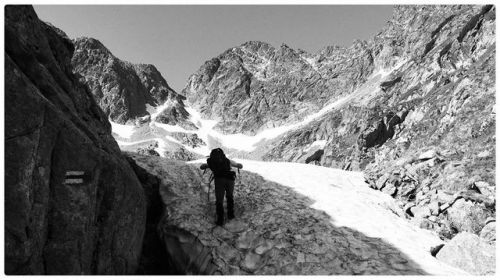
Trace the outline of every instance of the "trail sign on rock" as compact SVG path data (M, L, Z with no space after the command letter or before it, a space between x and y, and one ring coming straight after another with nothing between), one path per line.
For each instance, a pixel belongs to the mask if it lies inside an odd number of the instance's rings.
M89 176L85 171L66 171L65 177L64 184L82 184L88 182Z

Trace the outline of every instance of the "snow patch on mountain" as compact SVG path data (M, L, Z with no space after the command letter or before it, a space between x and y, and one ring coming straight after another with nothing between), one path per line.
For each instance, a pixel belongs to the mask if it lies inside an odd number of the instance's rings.
M133 125L124 125L116 123L110 120L109 121L112 127L112 132L117 135L121 138L130 138L134 132L135 130L135 126Z
M304 150L309 151L316 149L322 149L326 146L327 142L327 140L317 140L312 143Z

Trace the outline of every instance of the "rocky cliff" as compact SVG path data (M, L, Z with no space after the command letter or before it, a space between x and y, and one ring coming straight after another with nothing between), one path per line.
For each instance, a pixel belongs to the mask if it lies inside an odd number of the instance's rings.
M98 40L86 37L75 39L75 50L71 62L75 73L81 77L81 81L88 86L97 102L106 115L113 121L122 124L129 122L136 123L146 122L151 116L147 106L156 107L170 101L161 109L165 110L155 118L159 122L174 125L178 123L183 123L189 115L184 108L184 97L178 94L171 88L155 66L148 64L134 64L118 59Z
M323 115L277 138L262 143L250 156L264 159L304 162L321 149L320 165L351 170L364 170L371 186L399 199L401 208L418 225L438 231L444 239L453 237L457 232L468 231L479 235L489 217L495 217L495 18L495 6L396 6L393 16L384 29L367 42L356 41L350 48L328 47L313 55L284 46L278 49L261 42L249 42L227 51L206 63L190 78L184 91L189 101L207 117L219 120L219 130L252 134L264 128L292 122L344 96L342 103Z
M111 133L110 125L106 116L96 103L91 92L72 73L71 59L74 51L74 44L61 31L39 20L31 6L5 6L5 199L5 274L128 274L136 272L141 251L146 219L146 203L143 189L133 171L123 157Z
M208 61L194 74L189 77L186 87L182 92L191 104L200 111L203 117L220 121L215 128L225 133L242 133L253 135L263 129L278 126L299 120L306 115L320 109L327 101L348 93L358 85L363 83L368 75L373 71L372 55L365 42L357 42L349 48L331 47L326 48L314 56L300 50L295 50L284 44L277 48L263 42L250 41L239 46L229 49L217 57Z
M487 218L495 216L495 156L495 8L491 6L447 6L443 7L396 7L394 17L385 30L375 38L373 42L391 40L397 47L392 47L390 54L405 62L381 82L377 90L356 98L349 104L277 141L274 146L264 157L268 159L303 160L306 155L304 149L310 143L317 140L326 140L325 153L321 161L322 165L355 170L364 169L372 186L400 199L401 205L413 220L423 227L436 229L446 238L451 238L456 232L467 231L479 234ZM470 207L459 203L448 209L458 197L471 202ZM382 47L375 61L392 61L383 57L387 51ZM440 206L439 210L426 214L428 209ZM462 195L471 191L473 195Z

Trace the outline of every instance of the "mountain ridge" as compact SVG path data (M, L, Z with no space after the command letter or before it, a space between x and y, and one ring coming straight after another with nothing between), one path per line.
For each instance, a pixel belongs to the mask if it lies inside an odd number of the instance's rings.
M167 101L171 101L172 105L162 115L161 123L174 124L185 119L188 114L185 110L183 101L185 97L176 93L168 84L165 79L154 65L141 63L136 64L121 60L113 55L101 42L93 38L81 37L74 40L76 49L72 59L72 63L75 73L79 74L83 83L88 85L103 111L111 120L120 124L131 123L139 123L147 121L150 116L147 106L156 107L162 105ZM179 113L183 117L179 119L175 118Z

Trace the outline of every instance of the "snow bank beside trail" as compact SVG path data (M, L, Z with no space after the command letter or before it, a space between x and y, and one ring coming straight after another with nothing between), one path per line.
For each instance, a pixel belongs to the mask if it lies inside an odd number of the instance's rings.
M301 194L315 201L311 207L326 212L332 219L333 225L347 227L357 230L370 237L380 238L397 248L418 264L428 273L437 275L464 274L468 273L443 263L430 255L430 248L443 243L433 232L419 228L403 218L397 216L386 206L394 203L393 198L381 192L370 189L365 182L361 172L354 172L297 163L277 162L263 162L238 159L233 159L243 164L244 170L256 173L269 180L291 188ZM194 161L190 163L199 163L202 161Z

